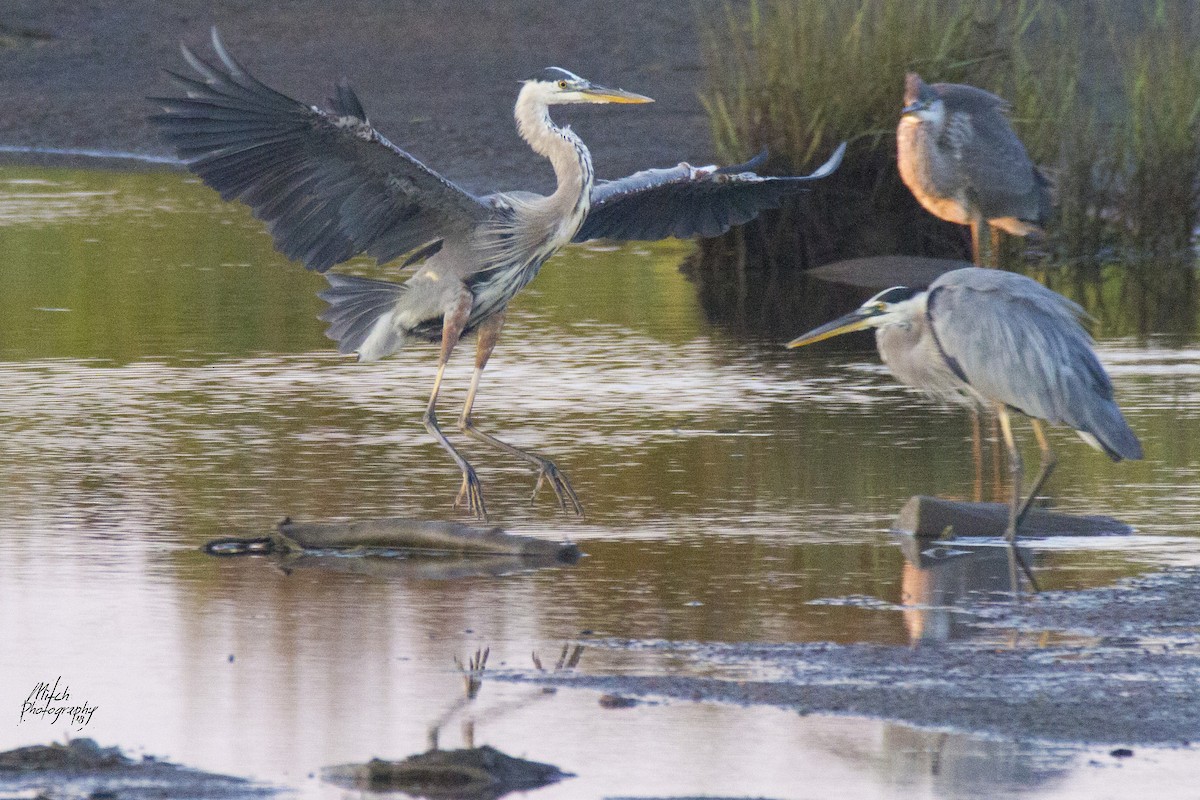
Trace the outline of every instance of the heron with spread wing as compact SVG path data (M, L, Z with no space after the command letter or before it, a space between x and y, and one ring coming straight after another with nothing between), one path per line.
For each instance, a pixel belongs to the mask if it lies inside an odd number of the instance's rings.
M582 514L582 507L568 479L549 459L518 449L475 427L471 416L480 378L500 334L509 301L536 276L543 263L568 242L600 238L636 240L719 235L837 169L845 145L812 175L774 178L753 174L754 161L734 168L680 166L642 171L617 181L595 181L589 150L570 128L556 126L548 114L551 105L587 103L649 103L651 98L598 85L556 66L522 84L514 112L519 133L534 151L551 161L558 188L548 196L512 191L476 197L429 169L374 130L356 94L343 82L338 86L329 111L307 106L264 85L230 56L214 28L211 41L219 62L206 61L184 46L183 55L198 77L168 73L185 94L154 99L164 110L151 118L188 167L227 200L241 200L267 225L280 252L319 273L364 252L382 263L408 255L405 266L422 262L404 284L328 273L329 287L319 295L330 305L321 316L342 353L356 353L361 361L382 358L414 340L440 343L438 366L422 423L462 471L462 484L455 503L486 519L486 509L478 475L437 425L436 405L446 363L462 335L477 333L475 367L457 427L467 435L530 463L538 473L534 496L545 482L556 494L560 507Z

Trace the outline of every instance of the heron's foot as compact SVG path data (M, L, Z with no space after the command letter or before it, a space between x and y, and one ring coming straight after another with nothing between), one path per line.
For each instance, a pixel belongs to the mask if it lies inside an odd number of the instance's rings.
M584 644L575 644L573 649L569 641L563 647L557 661L550 672L560 672L572 670L578 665L585 649ZM539 672L547 672L538 654L535 650L531 655L534 666Z
M1028 582L1032 591L1037 594L1040 589L1032 570L1016 542L1016 525L1011 521L1005 536L1012 560L1009 565L1011 570L1013 561L1018 566ZM1013 580L1013 593L1017 595L1016 576L1014 571L1011 576Z
M488 517L483 497L481 484L472 467L467 466L463 470L463 481L454 503L455 508L465 506L469 513L482 521L486 521Z
M486 668L487 661L490 653L490 646L481 650L477 649L472 657L470 657L465 665L456 655L453 661L463 676L465 694L470 699L474 699L482 685L482 681Z
M554 463L547 459L537 456L530 455L531 460L537 465L538 469L537 481L530 500L531 506L535 501L544 483L550 486L557 499L560 510L565 511L571 511L578 516L584 516L584 510L566 475L558 469Z

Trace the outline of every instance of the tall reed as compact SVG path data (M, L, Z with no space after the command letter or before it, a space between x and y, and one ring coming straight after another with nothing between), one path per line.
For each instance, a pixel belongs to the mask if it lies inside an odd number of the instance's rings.
M799 267L837 258L896 253L965 257L966 237L958 227L939 223L918 206L900 182L895 165L895 132L905 71L915 70L931 81L967 83L994 91L1012 102L1012 122L1033 158L1053 179L1057 210L1044 241L1032 250L1050 261L1080 265L1092 273L1111 261L1150 263L1170 259L1190 262L1200 200L1200 5L1188 0L1159 0L1139 6L1112 0L913 0L903 3L886 0L753 0L709 21L704 38L709 71L705 100L716 146L723 159L739 159L768 146L773 154L767 167L784 173L812 168L840 139L852 142L843 168L782 219L782 228L802 224L806 232L767 232L766 241L803 242ZM1030 258L1022 242L1006 247L1010 263Z

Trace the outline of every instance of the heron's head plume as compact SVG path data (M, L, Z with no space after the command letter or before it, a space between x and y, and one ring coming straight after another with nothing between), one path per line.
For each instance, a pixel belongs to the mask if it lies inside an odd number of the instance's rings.
M522 93L531 92L546 105L578 103L621 103L628 104L653 102L652 98L619 89L614 89L599 85L559 67L550 67L524 82Z
M787 348L796 348L855 331L895 324L907 323L916 313L920 313L920 301L925 295L925 291L902 286L897 286L885 290L872 297L854 311L806 333L787 343Z
M902 117L914 117L922 122L941 115L942 103L940 96L934 87L924 82L917 73L909 72L906 77L904 103L901 113Z

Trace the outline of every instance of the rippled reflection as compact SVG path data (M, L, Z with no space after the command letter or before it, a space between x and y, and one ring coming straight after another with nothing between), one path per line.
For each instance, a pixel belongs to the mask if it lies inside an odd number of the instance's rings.
M920 637L957 635L953 618L915 620L902 601L923 591L887 529L905 499L918 492L968 498L973 490L968 419L896 387L871 350L837 345L797 356L762 335L743 337L706 321L706 307L678 269L688 245L573 248L551 263L516 303L475 408L480 425L554 458L570 476L589 513L583 521L560 515L547 495L529 507L533 476L524 465L469 445L495 518L513 531L573 539L589 556L573 568L444 576L282 566L265 558L214 560L198 549L216 535L264 535L281 519L447 518L459 475L419 424L433 372L433 349L416 347L384 362L358 365L336 355L316 319L321 278L281 261L256 220L179 175L0 169L0 494L0 686L0 711L17 708L35 682L61 675L100 708L87 735L215 770L272 777L320 794L306 776L323 765L410 754L424 747L428 724L458 695L453 657L489 644L496 665L528 666L529 653L592 637L689 642L866 641L907 646L918 624ZM815 785L901 786L933 780L908 763L909 731L875 722L804 720L783 712L686 705L602 711L587 692L566 692L486 727L489 744L580 775L538 797L589 797L611 792L786 794L799 752L826 757L832 740L849 740ZM1196 561L1200 487L1200 351L1190 325L1166 326L1172 335L1131 338L1102 312L1101 352L1149 458L1115 466L1057 431L1061 462L1049 488L1060 510L1114 515L1139 532L1122 542L1040 542L1035 554L1046 586L1098 585L1160 564ZM582 670L721 670L633 647L590 651ZM60 728L0 725L0 748L61 737ZM922 760L988 748L966 737L917 747ZM460 355L448 372L447 410L462 402L471 364ZM1018 785L1045 767L1005 756ZM501 701L529 688L484 686ZM820 602L853 596L875 598L879 604ZM644 770L628 768L643 753L654 754Z

